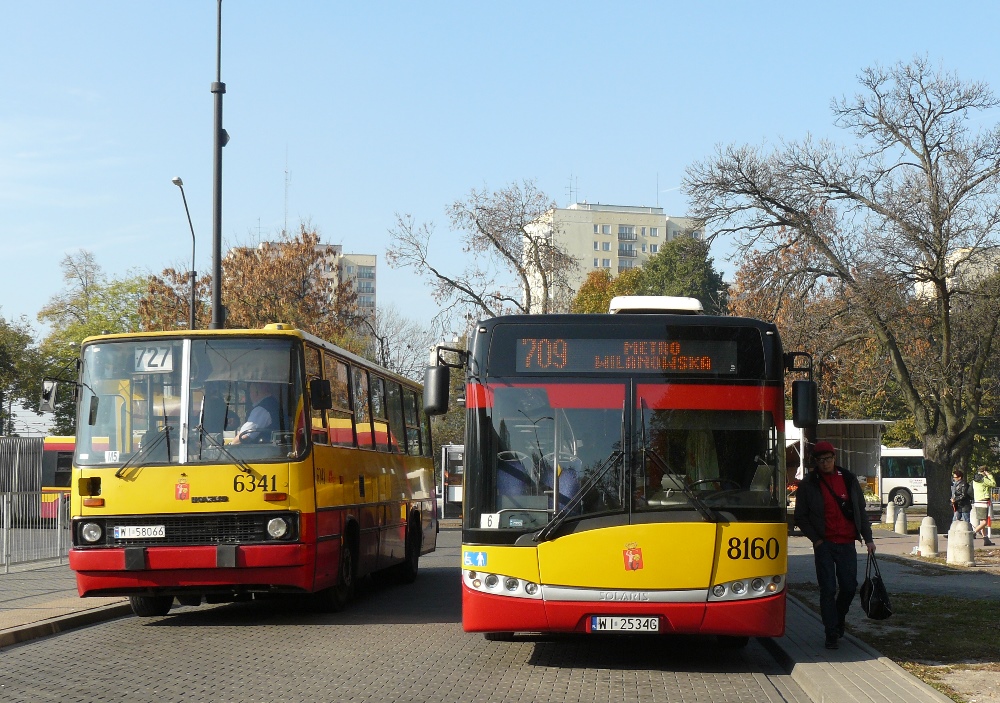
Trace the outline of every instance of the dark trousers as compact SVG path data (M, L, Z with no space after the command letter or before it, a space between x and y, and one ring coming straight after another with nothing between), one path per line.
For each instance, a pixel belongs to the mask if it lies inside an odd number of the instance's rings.
M828 635L836 633L838 625L844 620L856 593L857 585L857 553L854 543L840 544L823 541L819 546L814 548L814 554L820 597L821 614L825 630Z

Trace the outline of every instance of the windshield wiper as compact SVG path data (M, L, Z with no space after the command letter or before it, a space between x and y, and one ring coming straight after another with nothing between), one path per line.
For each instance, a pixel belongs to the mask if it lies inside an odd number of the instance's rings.
M247 474L254 474L253 470L241 459L235 456L221 443L208 432L204 432L201 424L196 429L199 431L200 435L209 440L210 444L218 449L236 465L238 469Z
M137 460L141 457L144 457L151 453L154 448L160 444L173 428L171 425L165 425L157 431L157 432L149 443L145 444L122 465L115 473L115 477L120 479L123 478L126 471L131 468L138 468L146 464ZM169 442L168 444L168 457L169 455Z
M720 517L700 498L695 493L684 481L685 476L680 476L675 483L680 486L679 490L681 490L694 506L708 522L718 522ZM658 456L655 452L644 445L641 450L643 454L643 461L645 462L647 456L651 458L664 475L678 476L672 472L664 460Z
M536 533L532 539L536 543L548 540L552 534L565 520L573 509L580 503L587 492L597 484L610 467L617 465L618 461L622 459L624 454L621 450L612 453L598 469L589 476L567 503L565 507L558 511L549 522ZM552 499L555 505L558 501L558 496L554 494Z

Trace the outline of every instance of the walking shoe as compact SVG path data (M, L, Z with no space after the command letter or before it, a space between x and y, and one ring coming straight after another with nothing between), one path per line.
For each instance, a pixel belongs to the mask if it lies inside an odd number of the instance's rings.
M984 546L994 546L995 543L987 538L984 537Z
M837 635L833 633L826 635L825 644L825 648L830 649L838 649L839 647Z

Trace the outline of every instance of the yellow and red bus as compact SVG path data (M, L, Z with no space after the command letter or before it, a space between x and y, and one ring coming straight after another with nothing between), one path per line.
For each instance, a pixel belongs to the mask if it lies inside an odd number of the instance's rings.
M58 518L58 510L62 496L69 496L71 483L72 465L72 459L75 443L75 436L48 436L43 439L40 518L47 520L54 520Z
M390 569L405 583L416 578L419 556L436 548L437 523L429 417L423 412L420 385L288 325L274 324L259 330L212 330L108 335L86 339L81 352L78 419L72 483L72 546L69 556L81 596L127 595L137 616L164 615L176 601L185 605L243 599L261 594L313 593L319 608L337 610L349 602L360 577ZM256 387L273 392L270 423L249 434L245 431Z
M713 634L738 647L751 636L780 636L784 631L787 558L784 439L784 371L801 355L784 355L775 325L751 319L688 314L701 307L698 301L642 298L632 305L628 299L616 299L618 314L505 316L479 322L458 362L443 347L425 377L425 407L432 415L447 410L449 367L466 367L466 422L462 554L463 627L501 640L521 631L583 633L610 631ZM802 410L814 405L815 385L811 380L794 382ZM805 411L795 424L814 421Z

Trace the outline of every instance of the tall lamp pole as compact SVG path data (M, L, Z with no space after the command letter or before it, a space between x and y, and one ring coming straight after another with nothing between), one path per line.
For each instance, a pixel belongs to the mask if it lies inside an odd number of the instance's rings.
M192 241L192 264L190 274L190 306L189 329L194 331L196 324L196 276L195 257L196 245L195 234L183 186L183 180L179 177L174 177L172 181L180 190L191 233Z
M214 96L214 135L213 140L214 148L213 171L214 180L213 195L213 228L212 303L211 329L220 329L224 327L225 313L221 298L222 286L221 254L222 244L221 226L222 212L222 148L229 142L229 137L222 125L223 96L226 91L225 85L221 80L221 38L222 0L218 0L216 81L211 84L211 91Z

